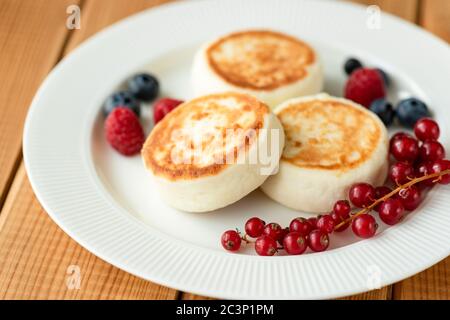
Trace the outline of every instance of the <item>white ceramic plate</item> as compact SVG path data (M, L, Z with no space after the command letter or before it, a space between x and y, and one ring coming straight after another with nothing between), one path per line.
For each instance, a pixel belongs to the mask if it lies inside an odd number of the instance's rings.
M340 96L345 79L342 69L343 60L350 55L357 55L367 64L382 67L394 78L390 99L395 100L408 95L418 96L428 102L442 126L442 142L449 148L449 137L450 99L448 88L450 69L450 51L447 45L419 28L386 14L381 14L380 29L367 28L368 13L365 8L338 2L306 1L227 0L183 2L159 7L131 17L92 37L66 58L52 71L36 95L27 118L24 135L24 159L33 189L45 209L60 227L83 246L106 261L137 276L180 290L221 298L329 298L353 294L398 281L425 269L449 255L450 216L448 212L450 187L435 187L420 208L398 225L381 231L371 240L359 241L350 232L332 237L332 248L327 252L297 256L257 257L248 249L239 254L225 253L219 242L220 234L226 229L243 226L246 218L257 215L268 221L278 221L286 225L293 217L305 214L292 211L273 202L257 191L230 207L207 214L188 214L171 209L161 202L149 181L139 156L132 158L121 157L107 145L103 136L100 109L105 97L118 87L131 74L139 70L148 70L158 75L164 95L184 99L190 96L189 71L194 51L202 42L231 31L249 28L269 28L286 32L306 40L316 47L325 63L326 77L326 91ZM150 130L150 106L144 113L144 125Z

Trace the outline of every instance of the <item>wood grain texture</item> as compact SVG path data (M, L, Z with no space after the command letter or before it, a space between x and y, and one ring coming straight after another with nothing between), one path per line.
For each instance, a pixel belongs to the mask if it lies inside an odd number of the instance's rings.
M111 24L121 19L130 15L149 8L173 1L171 0L93 0L84 0L82 12L82 25L81 32L76 33L70 40L66 48L66 54L72 50L83 41L94 34Z
M381 9L383 11L393 14L411 22L415 22L416 20L419 0L350 0L353 2L365 5L378 5Z
M70 4L77 4L78 0L26 0L22 1L10 0L1 0L0 5L0 72L2 79L0 89L0 127L2 131L0 138L0 209L19 162L23 125L27 110L38 87L56 62L60 53L61 48L68 31L66 27L66 7Z
M186 292L182 292L180 298L183 300L212 300L215 298L205 297L207 296L202 296L191 293Z
M23 165L21 165L4 207L4 211L0 218L0 299L176 299L177 291L168 288L162 287L141 279L116 268L96 257L80 246L63 232L50 218L37 201L29 184ZM72 280L76 280L77 274L70 270L71 266L79 267L79 274L81 278L79 289Z
M450 0L422 0L421 11L419 15L419 23L425 28L429 31L442 38L448 42L450 42Z
M338 299L340 300L390 300L392 295L392 286L387 286L378 290L374 290L359 294Z
M393 292L393 299L400 300L423 300L421 299L430 300L450 300L450 257L432 267L414 276L395 284Z

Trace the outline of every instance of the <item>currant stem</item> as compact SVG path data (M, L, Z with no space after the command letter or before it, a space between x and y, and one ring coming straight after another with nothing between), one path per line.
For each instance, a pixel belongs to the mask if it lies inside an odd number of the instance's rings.
M255 241L250 240L247 238L247 234L243 234L245 235L240 238L244 241L244 242L248 244L249 243L255 243Z
M450 173L450 169L447 169L440 172L422 176L423 177L416 178L402 185L400 185L395 189L389 193L373 202L371 205L357 212L350 217L342 221L342 222L335 226L335 230L339 228L353 220L356 216L369 212L380 203L390 198L396 194L402 189L408 188L415 184L429 179L436 178L438 179L432 181L439 181L442 176Z

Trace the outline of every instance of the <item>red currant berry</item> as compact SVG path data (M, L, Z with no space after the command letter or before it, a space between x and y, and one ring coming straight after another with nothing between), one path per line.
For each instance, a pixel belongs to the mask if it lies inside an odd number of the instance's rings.
M333 208L333 213L332 211L331 216L333 219L335 224L335 230L333 231L340 232L341 232L347 229L350 224L349 222L343 224L337 228L336 227L337 226L350 217L350 213L351 209L350 203L346 200L338 200L335 204Z
M419 148L418 141L411 137L407 136L403 136L393 141L392 142L390 150L391 154L399 161L404 161L413 162L417 157L419 153Z
M403 206L406 210L411 211L415 210L419 205L421 202L421 192L420 190L417 186L413 185L409 187L401 189L398 193L397 197L401 202Z
M290 231L288 227L282 229L282 234L278 240L277 240L280 245L283 245L283 241L285 237Z
M433 173L433 169L432 167L433 163L427 162L423 163L421 163L417 165L415 170L416 176L417 177L422 177L429 174ZM425 180L418 183L419 187L424 188L428 187L432 187L435 183L433 177L429 179Z
M155 126L159 121L160 121L169 113L179 105L184 102L183 101L169 98L163 98L154 103L153 110L154 115L153 116Z
M317 223L318 217L311 217L306 220L309 222L309 223L311 227L311 231L317 229Z
M309 234L312 229L312 227L310 223L307 219L300 217L293 219L290 224L289 228L291 232L297 232L301 235L305 237Z
M450 169L450 161L448 160L442 159L435 161L432 165L432 172L435 173L442 172L442 171ZM430 179L433 180L437 180L441 184L449 184L450 182L450 174L447 174L443 175L438 178Z
M251 237L256 238L262 235L265 226L265 222L264 221L257 217L252 217L246 222L245 227L245 233Z
M419 120L415 124L414 128L414 132L417 138L422 141L431 140L438 140L440 133L440 129L438 125L433 119L429 118L423 118Z
M282 227L277 223L270 223L266 225L263 230L263 234L270 237L276 241L278 241L282 240L282 239L284 232Z
M445 157L445 150L443 146L438 141L434 141L428 140L430 141L425 141L421 146L419 151L420 155L420 160L423 162L433 162L437 160L442 159Z
M405 137L414 138L411 135L405 132L397 132L391 137L389 145L391 150L393 143L393 142L401 138Z
M402 218L404 214L404 208L401 201L397 198L390 198L381 203L380 207L378 211L380 217L383 222L389 225L394 225L399 222Z
M339 232L341 232L345 230L349 227L350 223L351 222L347 222L341 225L340 225L344 220L339 215L334 212L333 212L330 214L335 223L335 227L334 231ZM338 226L339 224L339 228Z
M349 198L352 203L357 207L363 208L369 206L375 199L375 191L374 187L367 183L359 183L352 185L349 191Z
M297 232L290 232L285 236L283 240L283 244L284 248L288 254L293 255L298 255L303 253L307 248L307 244L306 239L302 235Z
M263 235L258 238L257 239L255 243L255 250L259 256L273 256L277 251L277 245L276 240L266 235Z
M401 185L408 182L415 177L415 174L413 166L409 163L405 162L397 162L391 166L389 172L389 179L397 185Z
M327 233L317 229L318 230L314 230L309 234L308 239L308 245L313 251L318 252L324 251L328 248L329 244L329 238Z
M228 230L223 233L221 239L221 243L224 248L229 251L238 251L241 245L241 238L238 232L234 230Z
M317 221L317 225L318 229L328 234L333 232L335 225L335 223L331 215L322 215Z
M343 219L344 219L348 218L351 210L351 207L349 201L345 200L338 200L334 205L333 209L334 213L335 213Z
M359 237L364 238L370 238L375 235L378 226L374 218L369 214L363 214L356 216L353 220L352 225L352 229L355 234Z
M376 200L380 199L385 196L391 192L392 192L392 189L388 187L384 186L380 186L375 188L375 196ZM373 208L378 211L380 204L378 204Z

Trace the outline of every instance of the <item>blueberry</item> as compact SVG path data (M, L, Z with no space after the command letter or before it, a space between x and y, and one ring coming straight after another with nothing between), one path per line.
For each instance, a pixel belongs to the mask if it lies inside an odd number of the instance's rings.
M347 75L349 75L354 71L357 69L361 68L362 66L361 62L355 58L350 58L345 62L344 67L344 69Z
M159 83L157 79L153 75L142 73L134 76L129 79L128 83L128 87L130 91L136 98L140 100L149 102L156 98L159 92Z
M370 106L370 110L376 114L378 115L378 116L387 127L391 125L393 121L395 113L392 104L385 99L383 97L372 102Z
M382 77L386 87L389 87L390 83L390 79L387 73L383 70L379 68L375 69L379 72Z
M116 108L119 107L125 107L131 109L139 118L140 114L140 108L139 103L132 94L128 91L119 91L109 96L106 100L103 107L103 112L105 116L106 116Z
M399 121L403 126L407 127L412 128L419 119L425 117L429 117L430 113L426 104L420 100L415 98L410 98L401 100L397 106L396 110L396 114Z

